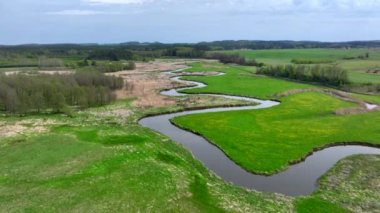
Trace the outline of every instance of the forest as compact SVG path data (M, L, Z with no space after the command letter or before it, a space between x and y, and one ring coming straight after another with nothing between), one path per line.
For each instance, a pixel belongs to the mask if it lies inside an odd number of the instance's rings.
M48 111L57 112L62 112L68 109L68 106L83 108L105 105L115 100L114 90L121 89L124 84L123 79L114 77L106 76L102 74L94 72L80 72L75 74L65 75L50 75L46 74L28 75L21 74L9 75L0 75L0 110L11 113L23 114L33 112L44 112Z

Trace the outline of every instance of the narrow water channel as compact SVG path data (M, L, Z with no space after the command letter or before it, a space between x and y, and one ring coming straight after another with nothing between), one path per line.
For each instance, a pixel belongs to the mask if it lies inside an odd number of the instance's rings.
M273 107L280 104L279 102L261 100L250 98L236 96L205 94L204 95L218 96L258 103L258 105L253 106L218 108L214 108L202 110L195 110L149 117L140 120L139 123L143 126L164 134L189 149L197 159L201 161L205 166L226 181L242 187L265 192L274 192L292 196L307 195L313 192L317 187L318 178L324 174L340 160L348 156L356 154L380 154L380 149L371 147L354 145L348 146L338 146L324 149L315 153L302 162L292 166L288 169L280 173L269 176L256 175L246 171L232 161L217 147L213 145L202 137L177 127L169 121L173 118L186 115L213 112L220 112L242 110L253 110ZM186 96L180 90L191 88L199 88L207 86L203 83L179 80L180 77L173 77L172 80L193 85L186 88L169 90L162 92L163 95L172 96Z

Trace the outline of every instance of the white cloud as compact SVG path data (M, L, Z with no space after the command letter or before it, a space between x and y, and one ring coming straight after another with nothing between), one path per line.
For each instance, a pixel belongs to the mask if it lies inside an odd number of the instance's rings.
M48 12L45 14L52 15L65 15L82 16L96 15L107 14L116 14L114 13L110 13L101 11L87 10L61 10L63 11Z
M83 2L90 4L94 4L117 5L117 4L146 6L147 5L153 3L157 5L161 5L165 4L170 7L170 6L174 5L182 7L186 9L189 8L210 7L238 9L243 9L255 11L285 11L289 10L292 11L296 10L300 11L327 10L349 10L353 11L378 10L380 9L380 0L80 0Z
M153 0L83 0L86 2L93 4L141 4L150 2Z

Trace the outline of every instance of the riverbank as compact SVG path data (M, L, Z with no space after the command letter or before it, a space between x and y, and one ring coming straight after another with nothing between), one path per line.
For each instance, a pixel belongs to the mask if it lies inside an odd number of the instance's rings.
M191 150L193 154L207 166L207 167L225 180L244 187L269 192L274 192L283 193L289 195L305 195L314 191L318 179L341 159L354 154L380 154L379 149L362 146L345 146L356 144L364 145L367 143L336 143L317 148L307 154L310 158L303 157L302 160L295 161L291 163L296 165L284 172L269 177L251 174L247 170L246 164L242 164L233 162L234 156L225 150L219 144L203 139L201 134L176 123L181 117L186 116L196 115L201 118L206 117L205 113L212 113L216 116L215 112L227 112L236 111L239 113L247 114L249 110L267 109L278 105L278 102L270 101L263 101L246 97L232 96L223 96L224 98L237 99L259 103L258 106L245 107L217 108L212 108L203 110L187 111L179 113L167 114L149 117L142 119L139 123L144 126L168 136ZM183 84L189 84L188 88L195 89L200 89L209 86L198 82L180 80L180 77L175 77L171 80ZM180 97L186 95L180 92L187 89L182 87L179 89L174 89L162 92L161 94L169 96ZM294 93L293 95L298 94L307 93L306 91ZM213 77L224 76L216 73ZM175 74L178 72L166 73L169 74ZM188 125L190 121L184 122ZM253 161L254 165L258 161ZM269 172L264 174L269 176ZM181 130L186 129L188 132ZM340 144L344 146L337 146ZM377 146L371 144L368 145Z

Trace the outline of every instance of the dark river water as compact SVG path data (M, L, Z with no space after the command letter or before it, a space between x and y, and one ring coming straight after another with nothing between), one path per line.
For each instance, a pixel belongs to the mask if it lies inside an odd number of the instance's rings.
M213 145L202 137L177 127L169 122L172 118L186 115L213 112L221 112L237 110L253 110L273 107L281 103L270 101L266 101L250 98L233 96L217 95L212 96L220 96L228 98L248 101L257 103L260 105L252 106L207 109L203 110L196 110L149 117L138 121L141 125L161 133L169 137L173 140L181 144L192 152L194 156L204 164L209 169L226 181L242 187L265 192L274 192L292 196L307 195L313 192L317 187L318 178L324 174L340 160L348 156L356 154L380 154L380 149L364 146L353 145L332 147L316 152L304 161L290 167L286 171L270 176L255 175L243 169L231 160L217 147ZM193 89L207 86L199 82L183 81L179 80L179 77L175 77L171 80L182 82L191 83ZM186 96L179 92L184 89L177 90L171 90L162 92L163 95L172 96ZM203 94L207 96L213 94Z

